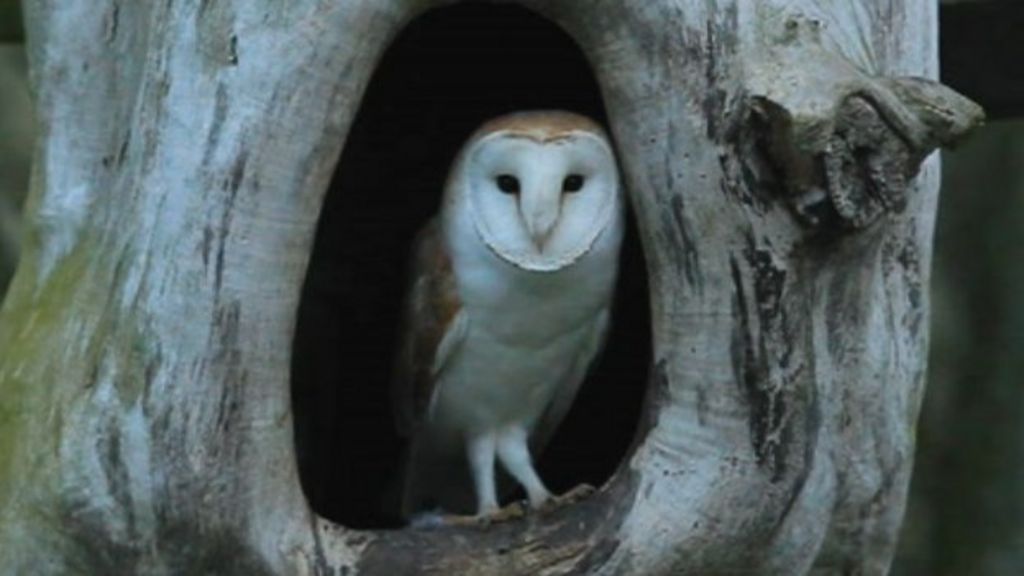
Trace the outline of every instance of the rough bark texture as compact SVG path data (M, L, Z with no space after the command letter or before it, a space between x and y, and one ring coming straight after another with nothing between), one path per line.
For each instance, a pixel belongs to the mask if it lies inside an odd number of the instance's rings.
M937 186L934 162L920 163L935 145L959 135L981 117L976 107L931 82L889 77L936 75L934 1L848 1L524 1L565 28L588 54L600 81L649 261L655 348L647 422L629 459L597 496L553 513L482 530L357 532L318 519L304 501L297 478L288 395L288 362L298 298L322 196L375 61L402 25L432 3L424 0L273 1L59 2L33 0L25 6L41 129L29 213L32 235L0 319L0 562L14 573L55 574L736 574L879 574L888 568L903 510L925 363L928 265Z

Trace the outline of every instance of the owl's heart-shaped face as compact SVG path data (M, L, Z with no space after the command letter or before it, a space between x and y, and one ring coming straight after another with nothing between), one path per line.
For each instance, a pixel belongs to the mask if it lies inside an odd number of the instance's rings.
M603 230L609 226L620 208L619 178L611 145L598 127L588 120L563 113L555 117L561 124L541 114L519 119L472 139L463 152L461 165L449 186L466 200L476 231L485 244L500 258L520 268L535 271L553 271L570 265L589 251ZM578 127L567 121L577 120Z

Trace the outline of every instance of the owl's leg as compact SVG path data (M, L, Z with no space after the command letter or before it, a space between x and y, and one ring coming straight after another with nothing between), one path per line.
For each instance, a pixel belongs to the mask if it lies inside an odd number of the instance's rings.
M497 439L497 448L498 456L506 469L523 487L526 491L531 507L538 508L552 496L535 471L529 451L526 431L521 428L513 427L504 431Z
M485 433L480 435L469 438L467 442L467 455L474 483L478 503L477 510L477 516L491 515L498 510L498 505L494 472L496 444L495 433Z

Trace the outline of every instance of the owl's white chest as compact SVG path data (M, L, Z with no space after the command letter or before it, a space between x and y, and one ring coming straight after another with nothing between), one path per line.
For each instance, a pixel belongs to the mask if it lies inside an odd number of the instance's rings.
M454 451L465 436L515 424L531 431L561 387L576 385L583 375L580 368L591 360L596 320L609 308L617 270L617 248L622 235L618 224L600 237L591 251L571 266L555 272L531 272L518 269L499 259L480 243L462 242L453 251L453 265L468 324L463 343L446 364L438 383L428 425L435 442L450 445Z
M454 355L439 384L438 393L432 416L434 422L443 422L446 429L436 431L445 434L474 434L511 425L521 425L530 430L548 405L555 390L564 383L572 369L583 337L583 328L559 336L538 347L510 344L497 339L482 326L474 328L472 320L465 345Z

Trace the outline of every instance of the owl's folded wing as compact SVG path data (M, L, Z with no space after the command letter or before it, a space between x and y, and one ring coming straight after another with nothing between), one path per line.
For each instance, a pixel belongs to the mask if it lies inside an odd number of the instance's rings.
M406 437L411 434L418 422L429 413L435 397L437 377L465 337L467 324L467 317L459 297L450 259L443 242L440 224L435 218L420 231L415 240L409 292L407 296L399 353L392 393L397 430Z
M586 338L578 352L571 370L559 385L545 411L533 431L531 445L536 455L541 454L571 408L576 396L592 365L604 346L610 323L610 310L603 307L588 325Z

